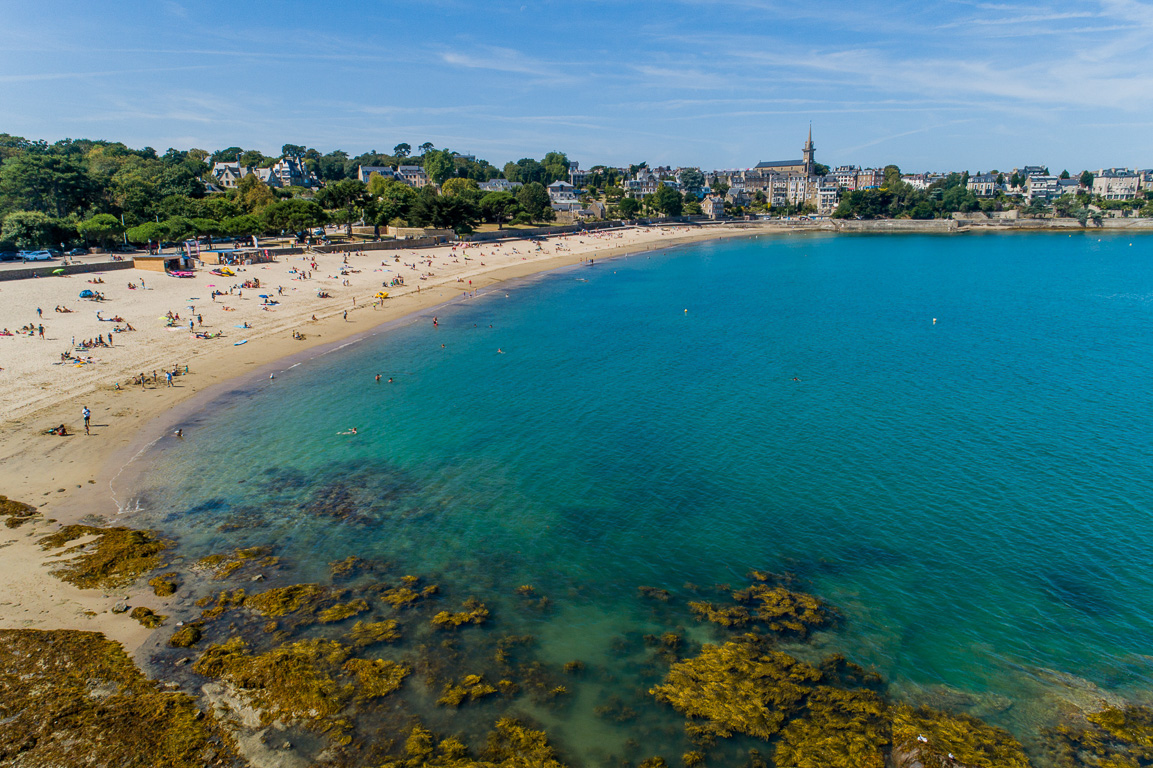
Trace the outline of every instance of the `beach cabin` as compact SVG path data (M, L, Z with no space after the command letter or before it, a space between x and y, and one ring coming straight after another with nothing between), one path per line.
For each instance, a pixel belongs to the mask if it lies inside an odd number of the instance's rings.
M178 254L134 254L133 259L133 268L164 273L171 271L178 271L182 269L183 257Z

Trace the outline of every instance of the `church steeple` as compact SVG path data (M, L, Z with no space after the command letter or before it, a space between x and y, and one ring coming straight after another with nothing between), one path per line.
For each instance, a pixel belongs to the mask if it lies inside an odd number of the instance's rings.
M803 155L804 171L806 175L812 175L815 169L814 156L814 152L815 148L812 141L812 131L810 122L808 139L803 149Z

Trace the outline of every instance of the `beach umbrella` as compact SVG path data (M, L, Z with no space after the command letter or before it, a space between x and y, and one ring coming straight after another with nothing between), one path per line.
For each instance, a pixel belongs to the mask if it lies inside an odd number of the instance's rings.
M58 269L52 271L52 274L60 274L65 272L66 271L62 268L58 268Z

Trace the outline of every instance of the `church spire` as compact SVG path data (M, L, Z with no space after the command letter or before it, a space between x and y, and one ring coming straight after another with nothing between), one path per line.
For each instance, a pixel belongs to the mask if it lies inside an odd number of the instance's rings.
M803 150L803 155L804 171L807 175L811 175L815 172L814 152L815 148L812 141L812 128L810 123L809 128L808 139Z

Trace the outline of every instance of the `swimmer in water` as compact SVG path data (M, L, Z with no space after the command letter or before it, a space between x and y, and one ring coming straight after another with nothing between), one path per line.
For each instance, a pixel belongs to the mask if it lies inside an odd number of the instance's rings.
M380 375L379 373L375 375L375 381L379 383L381 379L381 373Z
M357 427L353 427L348 430L342 432L336 433L339 435L357 435Z
M498 349L498 354L504 354L503 351L503 349L499 348Z
M183 432L182 428L178 428L174 433L174 436L178 438L183 438Z
M388 383L393 383L393 379L391 376L388 380Z

